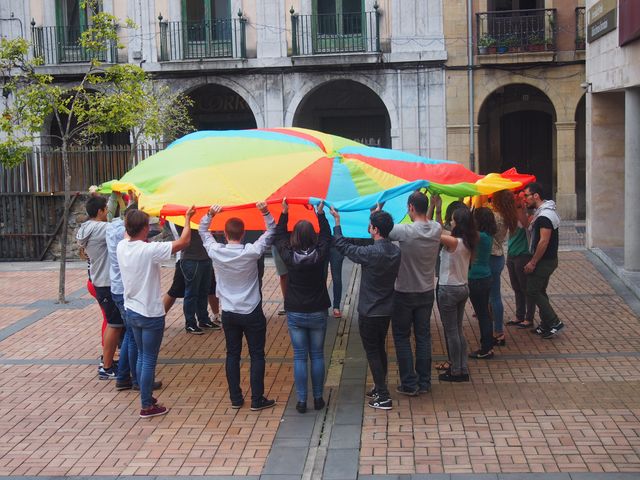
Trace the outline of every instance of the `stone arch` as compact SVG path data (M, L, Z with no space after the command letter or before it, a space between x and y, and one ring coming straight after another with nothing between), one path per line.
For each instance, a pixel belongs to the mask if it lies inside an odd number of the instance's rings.
M303 83L302 87L297 89L297 92L288 104L285 113L285 126L293 126L295 117L301 105L307 97L328 83L339 80L348 80L362 85L369 88L374 94L378 96L386 108L390 123L390 127L392 131L398 128L399 122L399 113L394 100L391 97L379 83L369 77L363 76L354 77L350 75L344 75L342 76L334 76L319 83L314 77L310 77Z
M556 191L556 130L557 114L552 101L544 91L528 83L512 83L493 89L484 99L478 111L478 148L480 173L486 173L505 170L514 167L523 172L535 174L539 181L551 192Z
M180 91L187 96L199 88L209 85L219 85L227 88L242 98L249 108L256 122L256 128L265 128L265 124L264 113L259 103L252 92L241 84L231 79L225 77L205 78L203 82L203 77L197 78L198 77L179 82L166 82L170 89Z

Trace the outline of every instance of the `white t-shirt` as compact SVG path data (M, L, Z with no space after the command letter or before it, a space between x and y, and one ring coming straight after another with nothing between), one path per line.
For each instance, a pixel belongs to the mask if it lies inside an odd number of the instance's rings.
M440 260L439 285L457 286L466 285L468 282L468 275L471 253L461 238L457 238L457 247L453 252L449 252L446 247L443 247L440 254Z
M124 304L126 308L146 317L160 317L165 315L162 299L160 267L161 262L171 258L172 242L157 242L147 243L139 240L135 241L124 239L117 245L117 256L124 288Z

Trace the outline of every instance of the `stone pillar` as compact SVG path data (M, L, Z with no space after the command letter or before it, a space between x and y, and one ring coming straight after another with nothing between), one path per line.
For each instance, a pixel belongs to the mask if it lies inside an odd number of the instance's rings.
M576 122L572 121L568 122L556 122L557 175L556 200L558 211L562 220L572 220L576 219L577 211L577 197L575 189L575 134Z
M624 185L625 181L624 160L625 127L624 123L625 97L624 91L611 93L596 93L587 95L587 125L586 192L587 247L615 248L624 247Z
M624 221L624 251L625 257L624 266L625 270L640 271L640 135L638 135L638 125L640 125L640 88L630 88L625 91L625 162Z

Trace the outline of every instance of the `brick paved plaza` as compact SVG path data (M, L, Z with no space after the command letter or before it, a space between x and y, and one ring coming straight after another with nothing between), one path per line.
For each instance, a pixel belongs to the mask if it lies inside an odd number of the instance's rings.
M275 409L258 412L230 409L226 388L223 333L215 331L199 337L185 335L180 303L169 313L157 376L164 384L158 398L172 410L166 417L140 420L137 392L115 392L114 382L97 380L100 316L96 302L85 291L86 269L82 263L69 264L67 287L70 304L56 306L57 264L0 264L0 476L237 476L278 479L299 478L430 478L500 478L525 479L640 478L640 304L594 255L582 250L561 252L559 271L552 277L550 295L567 327L556 339L544 340L526 331L508 327L506 347L498 347L494 360L470 362L472 382L465 384L439 384L434 370L433 393L414 398L401 397L393 392L398 381L392 342L389 338L390 376L394 409L388 412L366 408L363 394L370 379L353 315L357 298L358 270L346 265L344 319L330 319L327 340L327 410L299 415L292 406L292 354L284 317L276 315L282 301L274 267L268 262L264 285L264 307L268 320L266 392L279 403ZM434 358L443 359L444 349L440 319L435 311L432 321ZM465 332L472 349L478 343L478 327L468 304ZM505 278L503 289L507 320L513 316L513 297ZM163 270L163 286L168 286L173 272L170 266ZM248 390L247 367L243 366L244 391Z

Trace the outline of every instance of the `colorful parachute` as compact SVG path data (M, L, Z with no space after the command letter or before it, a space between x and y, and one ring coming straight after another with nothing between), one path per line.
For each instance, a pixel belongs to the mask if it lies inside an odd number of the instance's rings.
M101 192L135 190L139 195L139 206L152 215L160 215L182 225L185 207L195 204L199 211L193 219L197 222L211 204L221 204L225 210L213 220L212 229L221 230L226 219L236 215L244 220L247 229L264 229L263 218L255 208L255 202L266 199L275 215L279 213L281 200L286 197L290 206L290 222L305 218L313 221L314 217L308 206L316 204L322 199L341 212L344 234L350 236L366 236L370 208L378 202L385 202L385 210L390 212L398 222L406 215L406 196L420 187L454 198L487 194L504 189L518 189L534 180L534 176L518 174L514 169L502 174L478 175L457 162L430 159L394 150L370 147L339 137L301 128L282 128L229 131L203 131L190 134L174 142L166 149L146 159L120 179L102 185Z

